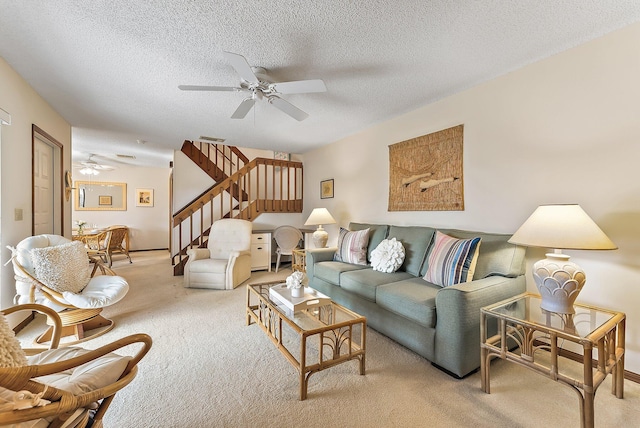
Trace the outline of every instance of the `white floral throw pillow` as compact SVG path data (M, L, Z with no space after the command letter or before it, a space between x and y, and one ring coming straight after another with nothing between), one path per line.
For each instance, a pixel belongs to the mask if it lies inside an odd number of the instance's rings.
M405 256L405 251L401 242L396 240L396 238L384 239L371 253L371 262L373 270L388 273L397 271L403 263Z

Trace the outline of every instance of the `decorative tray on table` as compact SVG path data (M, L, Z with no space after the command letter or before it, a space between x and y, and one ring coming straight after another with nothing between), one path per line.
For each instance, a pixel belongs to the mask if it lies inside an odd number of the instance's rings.
M279 306L283 306L288 313L290 311L294 313L305 309L309 309L330 304L331 299L327 296L310 287L305 287L303 297L292 297L290 288L289 290L284 283L273 286L269 290L269 298Z

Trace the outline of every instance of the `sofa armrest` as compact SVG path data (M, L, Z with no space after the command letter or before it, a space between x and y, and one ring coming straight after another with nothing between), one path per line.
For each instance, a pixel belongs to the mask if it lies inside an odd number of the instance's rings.
M524 274L514 278L510 278L499 276L493 276L441 289L436 296L436 311L437 321L436 328L435 349L436 361L443 362L452 362L452 366L448 367L443 363L443 367L459 376L463 376L476 369L480 364L480 312L481 308L519 294L525 292L526 286Z
M210 253L209 249L205 248L192 248L186 251L186 253L189 258L190 261L192 261L209 258L210 257Z
M332 261L337 249L336 247L331 247L329 248L324 248L310 249L306 251L306 273L309 278L314 277L314 268L315 263L326 261Z

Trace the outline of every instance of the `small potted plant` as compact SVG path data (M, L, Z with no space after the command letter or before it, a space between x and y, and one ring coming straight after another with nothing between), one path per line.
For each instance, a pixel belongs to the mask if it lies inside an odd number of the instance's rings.
M76 223L78 227L78 234L81 235L83 234L85 225L88 224L84 221L78 220Z
M305 277L305 273L298 271L294 271L291 275L286 278L286 284L287 288L291 290L291 297L302 297L304 294L304 288L303 281Z

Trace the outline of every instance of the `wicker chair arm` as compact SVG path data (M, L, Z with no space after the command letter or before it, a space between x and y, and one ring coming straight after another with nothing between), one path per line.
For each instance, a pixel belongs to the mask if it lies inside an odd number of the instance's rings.
M43 393L43 398L53 402L45 406L11 412L11 414L0 413L0 425L7 423L14 423L71 411L81 407L85 407L103 398L111 396L128 384L135 376L137 372L137 364L147 353L152 345L152 338L145 334L135 334L123 338L79 356L53 363L18 367L0 368L0 386L14 391L27 390L35 394ZM142 346L129 362L119 380L102 388L78 395L32 380L34 378L64 371L84 364L119 349L137 343L142 344Z
M53 309L43 305L32 303L18 305L2 310L1 312L6 315L17 312L26 310L31 311L36 311L47 316L53 324L53 331L50 344L48 349L55 349L59 346L62 330L62 322L58 313ZM38 349L39 353L43 351L43 349ZM34 354L29 352L26 354Z

